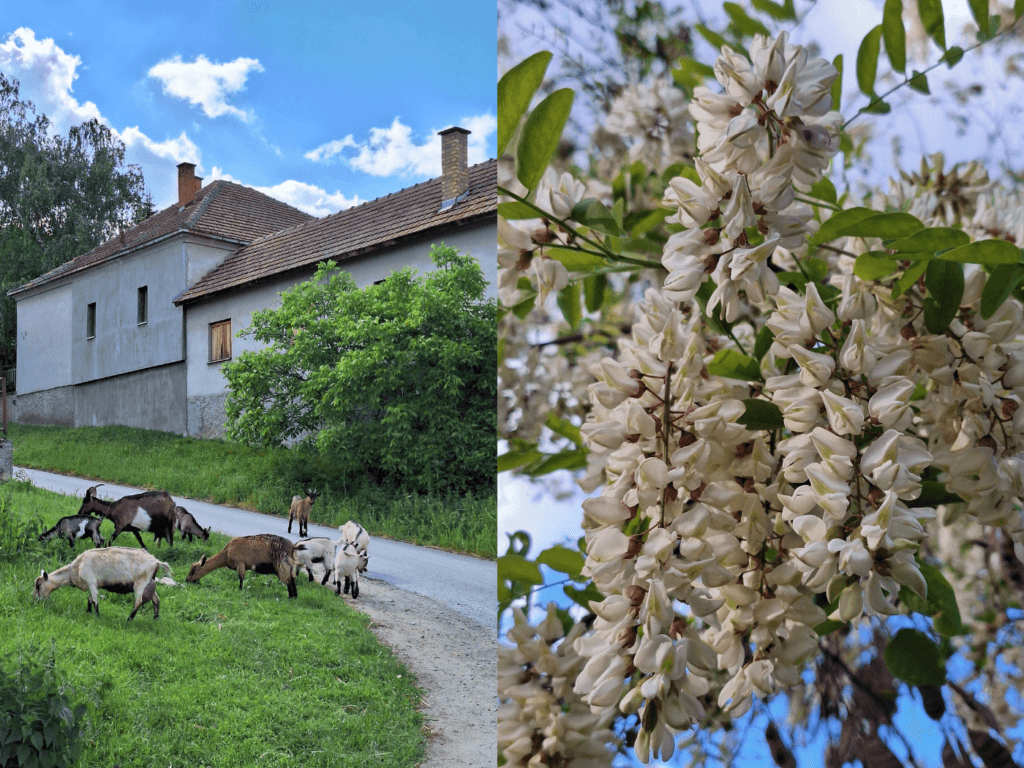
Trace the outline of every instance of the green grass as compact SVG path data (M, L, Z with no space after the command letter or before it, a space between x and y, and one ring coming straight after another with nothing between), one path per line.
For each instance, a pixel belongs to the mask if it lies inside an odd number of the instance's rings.
M298 579L299 598L288 600L286 589L275 577L247 573L243 590L239 592L236 574L223 568L210 573L198 584L183 584L191 562L219 550L229 539L214 533L209 541L155 548L145 541L157 558L169 562L181 587L158 586L160 619L153 621L151 604L142 608L133 622L127 622L134 596L100 592L101 615L86 614L87 593L70 586L55 590L46 601L34 601L31 589L40 569L54 570L74 559L65 541L32 544L24 551L13 554L5 527L0 525L0 664L9 664L20 654L56 645L57 673L75 688L103 690L100 706L91 714L81 766L166 766L412 766L424 758L422 716L415 711L421 695L409 673L367 628L368 619L326 588ZM76 511L80 502L14 481L0 490L0 515L37 519L47 526ZM77 554L87 548L79 541Z
M114 426L73 428L9 425L9 434L14 446L14 463L24 466L150 489L166 490L172 494L215 503L224 503L287 518L291 497L302 493L302 483L324 469L312 470L302 454L283 448L261 449L219 440L204 440L156 431ZM481 497L432 498L386 490L366 484L356 489L340 481L320 481L322 495L317 499L310 521L337 527L352 518L373 534L487 557L496 558L497 503L493 492Z

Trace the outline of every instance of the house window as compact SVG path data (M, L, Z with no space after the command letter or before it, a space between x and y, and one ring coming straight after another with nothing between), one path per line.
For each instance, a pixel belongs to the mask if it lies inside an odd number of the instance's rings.
M212 363L231 359L231 320L226 320L210 324L210 343L209 362Z
M87 307L87 339L94 338L96 333L96 303L90 303Z
M148 322L148 286L143 286L138 289L138 308L137 313L138 319L137 321L139 325L144 324Z

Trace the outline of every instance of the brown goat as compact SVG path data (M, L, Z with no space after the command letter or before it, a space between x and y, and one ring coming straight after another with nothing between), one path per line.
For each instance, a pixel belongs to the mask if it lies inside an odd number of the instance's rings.
M176 516L174 511L175 503L166 491L154 491L126 496L115 502L109 502L99 499L97 495L97 486L88 488L78 514L96 513L112 521L115 526L114 534L105 543L110 547L121 532L127 530L134 534L142 547L146 549L140 534L141 530L154 533L154 542L164 538L173 547L173 535Z
M227 567L237 572L239 579L239 588L241 591L246 570L252 570L257 573L266 574L276 573L281 583L286 585L289 598L297 597L297 588L292 570L296 564L294 559L292 542L282 537L270 534L258 534L258 535L234 538L218 553L210 558L203 556L200 561L193 563L185 581L192 583L196 582L212 571L222 567Z
M311 490L307 488L305 498L297 496L293 497L290 508L289 515L288 533L291 533L292 521L298 519L298 535L305 538L308 534L308 522L311 508L319 494L317 490Z

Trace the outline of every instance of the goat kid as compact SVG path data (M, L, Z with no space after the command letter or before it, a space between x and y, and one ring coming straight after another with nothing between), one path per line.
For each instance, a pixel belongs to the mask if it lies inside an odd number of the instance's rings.
M207 540L212 526L206 528L202 528L191 513L181 506L174 506L175 520L175 527L181 534L183 539L186 539L191 542L196 535L202 540Z
M311 508L319 494L317 490L311 490L307 488L305 498L298 496L293 496L289 512L288 533L291 533L293 520L298 520L298 535L305 538L308 534L308 522Z
M314 579L312 569L315 564L321 565L327 570L320 584L326 586L334 567L334 563L337 547L344 542L343 538L333 541L325 537L315 537L299 540L294 547L294 558L296 562L295 576L299 575L304 566L306 570L311 583Z
M242 589L245 573L247 569L262 574L276 574L281 582L287 586L289 599L297 597L297 590L292 569L296 564L293 554L294 546L290 540L271 534L257 534L259 535L232 538L219 553L210 558L203 556L200 561L193 563L185 581L194 583L212 571L222 567L227 567L237 572L239 579L239 589Z
M360 550L365 557L360 569L360 573L365 572L368 566L368 547L370 540L368 532L359 524L350 520L343 526L338 527L344 541L354 544L358 550Z
M64 586L71 585L89 593L87 612L91 613L94 606L98 617L98 590L103 589L107 591L122 594L134 592L135 597L134 606L127 620L132 620L141 606L148 602L153 602L154 620L159 617L159 599L155 590L155 575L160 568L173 576L171 568L167 563L158 560L147 552L132 548L115 547L89 550L80 555L71 563L49 574L44 569L34 582L34 596L38 599L46 599L53 590Z
M86 515L65 516L52 528L39 535L39 541L44 542L56 537L66 539L70 549L75 550L75 540L80 539L91 538L97 548L104 544L99 531L103 518Z
M166 491L154 491L126 496L115 502L110 502L99 499L97 495L98 485L87 489L79 514L97 513L115 523L115 529L106 546L111 546L120 533L127 530L134 534L142 547L146 549L140 534L141 530L154 533L154 542L164 538L173 547L173 534L176 517L174 511L175 503Z
M342 592L342 578L344 582L344 592L347 594L351 593L353 599L357 599L359 594L358 574L366 569L368 558L366 554L358 549L354 544L345 541L337 549L334 564L334 573L336 588L336 593L339 597Z

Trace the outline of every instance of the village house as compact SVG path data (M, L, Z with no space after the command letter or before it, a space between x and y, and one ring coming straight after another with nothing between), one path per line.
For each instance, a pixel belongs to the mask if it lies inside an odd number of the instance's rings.
M442 131L442 176L320 219L246 187L220 179L203 187L190 162L178 165L178 202L85 254L9 292L17 304L17 391L14 419L17 423L86 426L118 424L204 437L224 436L226 383L220 367L241 352L260 348L254 340L236 335L250 324L253 311L280 305L279 293L311 277L321 261L334 260L362 287L384 280L391 272L410 265L422 273L434 269L428 254L432 245L444 243L479 260L492 297L496 291L496 160L467 166L467 130L456 127Z

